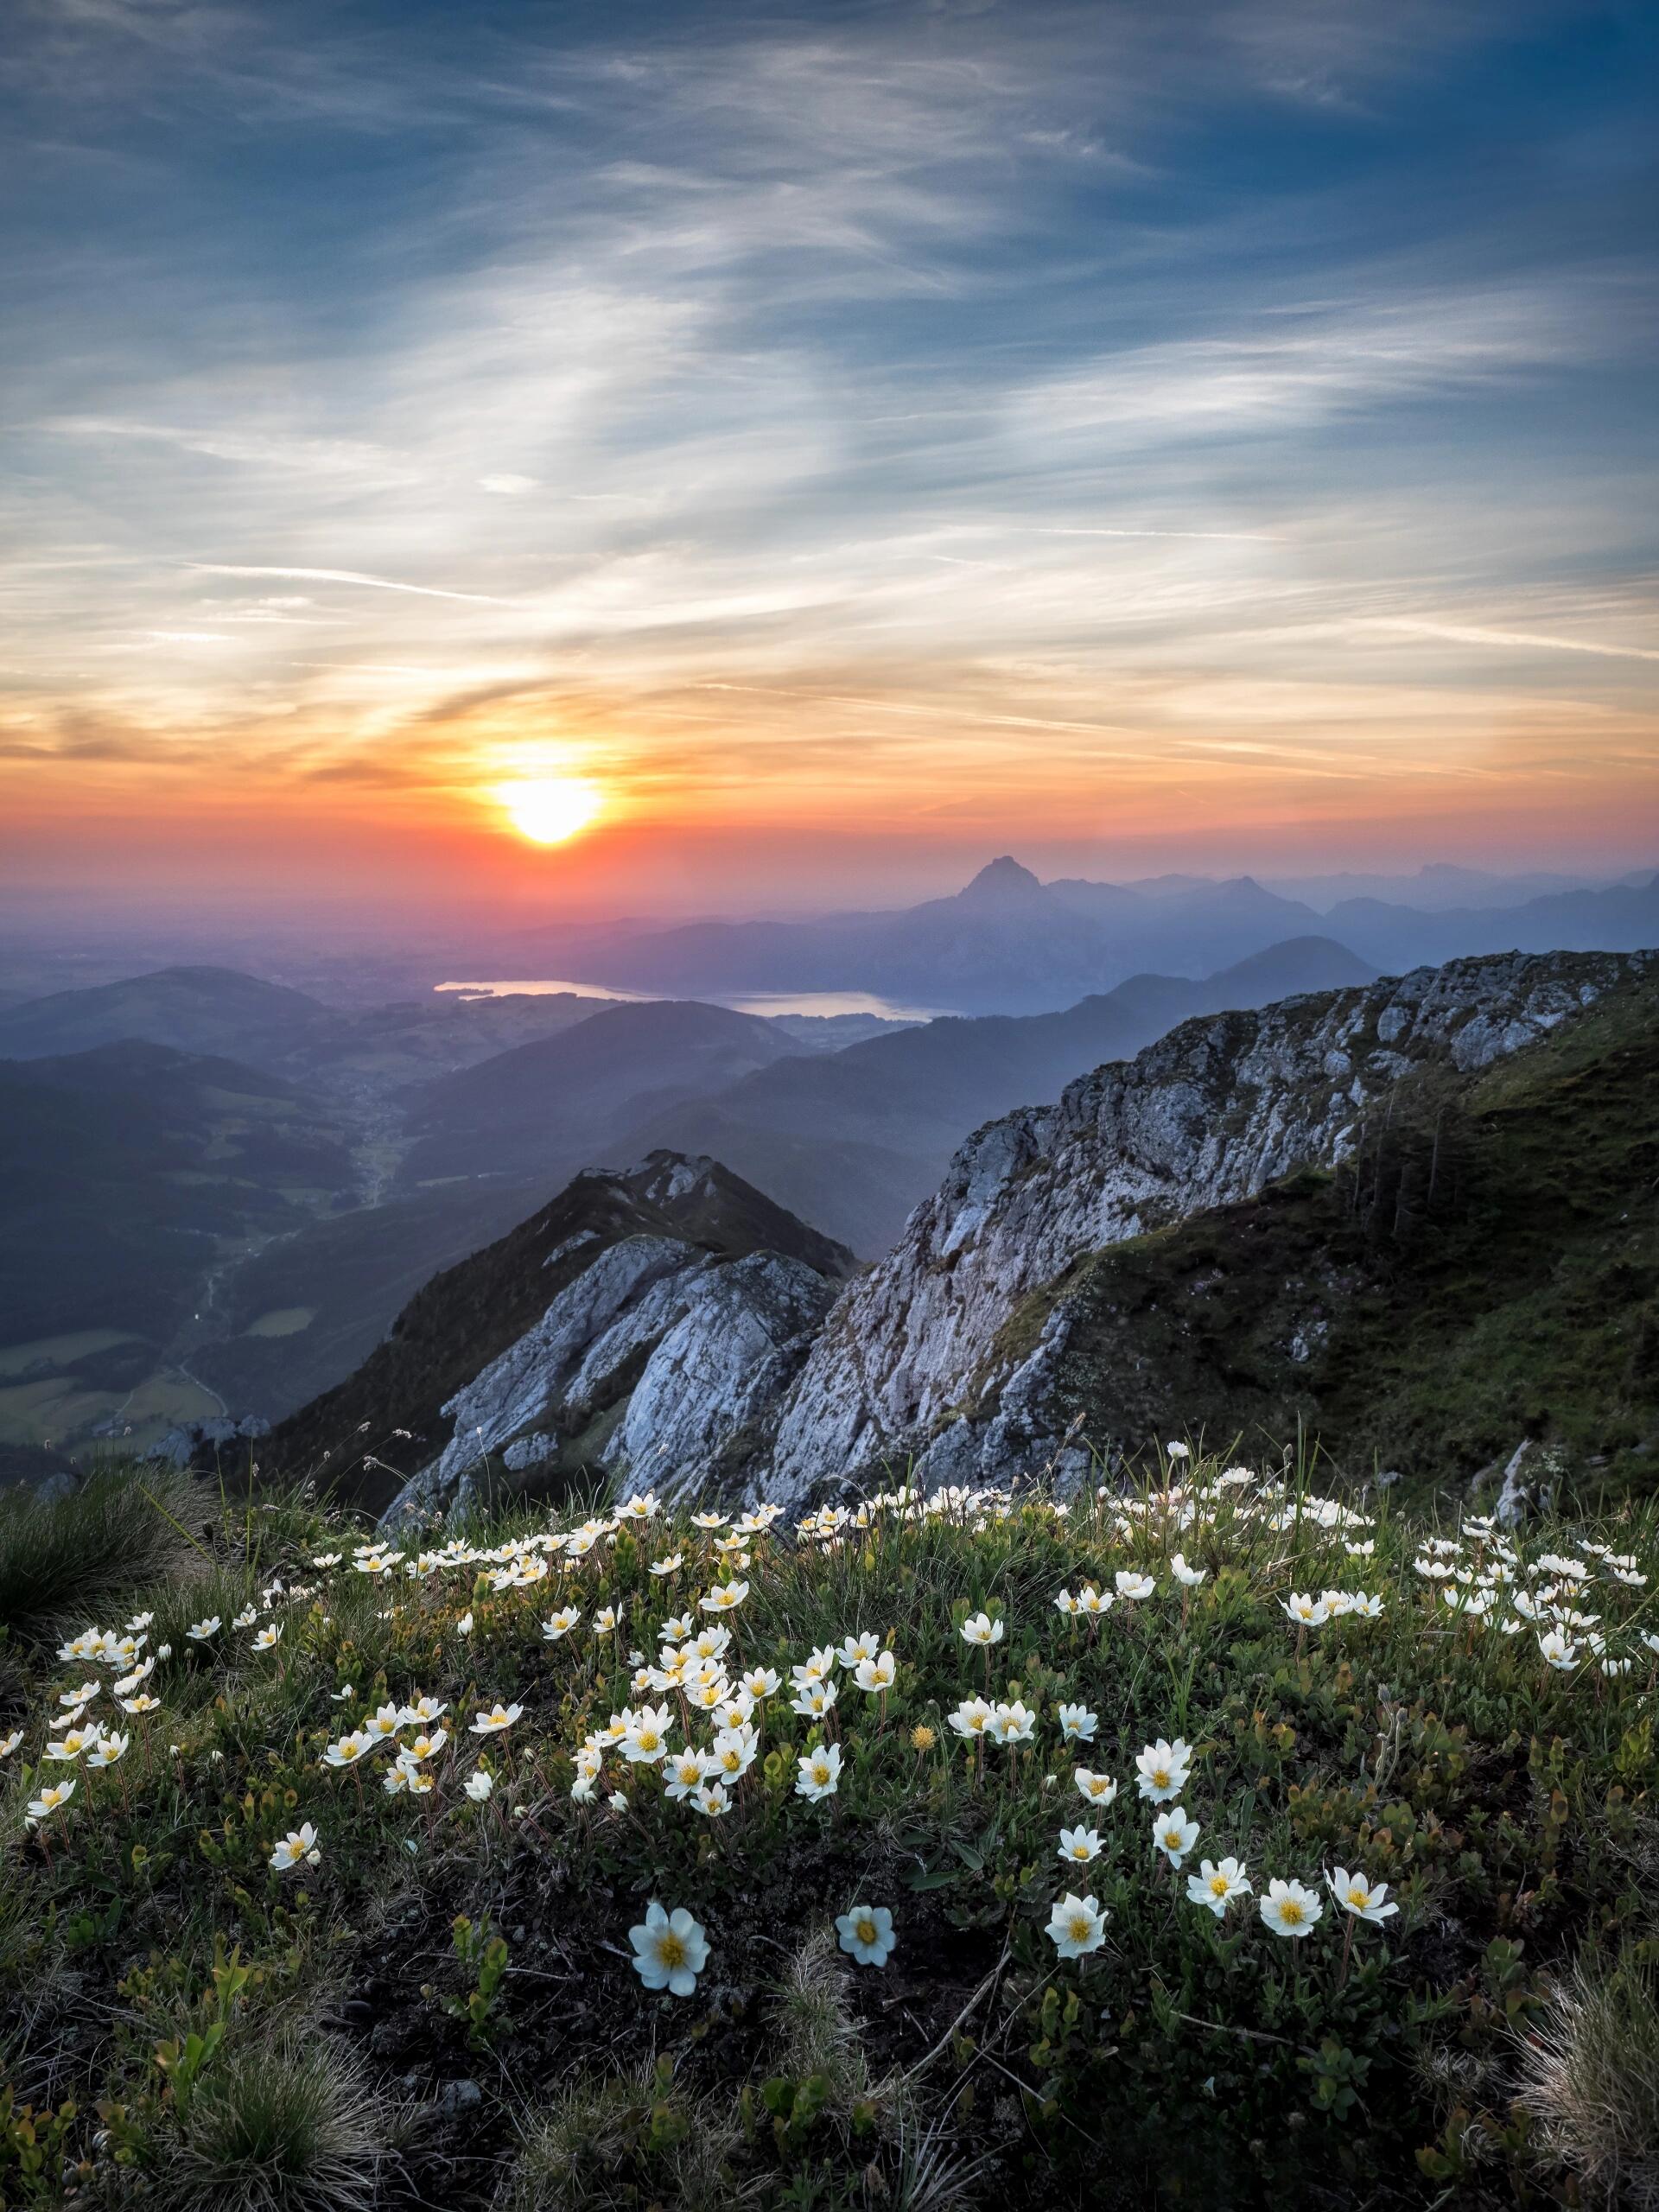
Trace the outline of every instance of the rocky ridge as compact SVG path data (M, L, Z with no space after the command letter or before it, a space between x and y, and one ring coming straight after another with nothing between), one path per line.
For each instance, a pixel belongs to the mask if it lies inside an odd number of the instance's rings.
M1403 1076L1428 1065L1476 1071L1541 1038L1616 984L1659 969L1659 954L1499 956L1187 1022L1128 1062L1102 1066L1068 1086L1057 1105L1019 1111L982 1128L959 1150L938 1193L916 1211L893 1251L841 1296L783 1407L760 1493L793 1506L827 1482L906 1467L918 1484L1003 1478L1065 1459L1064 1421L1051 1406L1052 1387L1071 1324L1062 1278L1088 1252L1254 1193L1298 1167L1339 1163L1370 1112Z

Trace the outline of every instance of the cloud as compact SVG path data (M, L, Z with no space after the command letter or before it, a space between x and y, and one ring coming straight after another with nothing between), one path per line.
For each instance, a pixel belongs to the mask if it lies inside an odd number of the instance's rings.
M1659 649L1484 626L1417 620L1381 619L1373 626L1381 630L1445 639L1449 642L1557 652L1659 662Z
M420 585L350 570L280 565L197 563L183 564L199 573L232 576L269 576L334 582L349 586L480 604L507 604L489 595Z

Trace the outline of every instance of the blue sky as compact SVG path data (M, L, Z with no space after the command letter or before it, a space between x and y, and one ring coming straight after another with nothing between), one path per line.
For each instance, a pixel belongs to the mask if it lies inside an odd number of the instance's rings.
M207 837L286 881L301 842L389 882L441 850L464 872L498 834L502 778L581 774L608 794L605 824L563 880L699 903L736 868L760 898L869 887L898 864L930 884L1013 838L1040 865L1276 864L1300 858L1651 858L1655 842L1655 22L1648 7L1440 4L656 6L216 5L215 0L25 0L3 60L5 404L0 419L0 775L14 789L12 866L73 874L77 852L123 855L123 827L168 866Z

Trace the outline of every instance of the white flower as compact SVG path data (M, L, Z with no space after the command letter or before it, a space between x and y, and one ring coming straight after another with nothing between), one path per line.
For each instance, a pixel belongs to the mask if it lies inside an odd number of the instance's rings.
M474 1802L480 1803L486 1802L492 1795L494 1786L493 1779L488 1772L481 1768L475 1768L467 1779L463 1786L466 1796Z
M1115 1799L1118 1789L1116 1780L1106 1774L1079 1767L1074 1769L1074 1782L1080 1794L1092 1805L1102 1807L1109 1806Z
M994 1619L983 1611L969 1617L962 1624L960 1633L963 1641L972 1645L988 1647L1002 1641L1004 1637L1004 1624L1000 1618Z
M1085 1743L1093 1741L1097 1727L1097 1715L1081 1704L1062 1703L1057 1709L1064 1741Z
M521 1716L523 1707L516 1702L504 1707L499 1702L488 1713L478 1713L470 1725L470 1732L481 1736L505 1730Z
M654 1899L648 1907L645 1921L628 1931L636 1955L632 1962L647 1990L667 1990L678 1998L694 1994L697 1977L708 1962L709 1948L702 1928L683 1907L671 1913Z
M1069 1892L1056 1903L1046 1931L1053 1941L1060 1959L1074 1959L1096 1951L1103 1942L1107 1915L1093 1895L1083 1897Z
M1115 1585L1117 1597L1129 1602L1143 1600L1154 1593L1156 1585L1154 1578L1139 1571L1120 1570L1115 1575Z
M83 1728L70 1728L62 1738L48 1741L45 1751L45 1758L58 1763L72 1763L93 1748L100 1738L103 1731L98 1724L92 1723Z
M1275 1878L1270 1881L1267 1893L1259 1899L1260 1916L1272 1931L1281 1937L1297 1940L1306 1936L1322 1915L1323 1907L1317 1893L1294 1880L1287 1881Z
M857 1661L853 1678L858 1688L870 1694L885 1693L892 1688L896 1678L897 1656L890 1650L883 1650L874 1656L865 1656Z
M1579 1657L1579 1646L1556 1629L1553 1629L1538 1638L1540 1652L1552 1668L1562 1671L1570 1671L1576 1666Z
M1371 1885L1363 1874L1338 1867L1326 1874L1327 1884L1339 1904L1354 1916L1376 1923L1398 1912L1397 1903L1386 1902L1388 1884Z
M206 1641L218 1632L221 1625L221 1616L213 1616L190 1625L186 1631L188 1638L200 1642Z
M567 1605L542 1623L543 1639L550 1642L559 1641L574 1628L582 1618L580 1609Z
M1177 1804L1155 1820L1153 1840L1154 1850L1166 1857L1173 1869L1179 1870L1185 1858L1192 1850L1200 1832L1199 1824L1189 1818L1182 1806Z
M837 1792L841 1767L840 1746L833 1745L810 1751L798 1758L796 1793L810 1802L818 1802Z
M688 1746L668 1756L664 1764L665 1794L671 1801L683 1801L702 1787L707 1774L704 1752L700 1749Z
M798 1715L811 1719L823 1719L838 1701L838 1688L833 1681L804 1684L791 1703L791 1709Z
M328 1745L323 1756L324 1763L338 1768L354 1764L373 1747L376 1739L365 1732L353 1731Z
M969 1739L982 1736L991 1727L995 1710L985 1700L976 1697L963 1700L947 1716L950 1728L959 1735Z
M1186 1587L1195 1587L1205 1579L1208 1570L1201 1567L1194 1567L1189 1565L1181 1553L1176 1553L1170 1560L1172 1572L1178 1581Z
M1210 1910L1219 1920L1234 1897L1252 1889L1242 1862L1230 1855L1217 1863L1206 1859L1202 1861L1198 1872L1189 1876L1187 1891L1189 1901Z
M676 1573L683 1563L683 1554L677 1551L650 1564L649 1571L653 1577L664 1579Z
M1325 1624L1329 1618L1329 1608L1323 1599L1317 1599L1310 1593L1293 1593L1291 1599L1283 1602L1283 1609L1287 1616L1300 1626L1317 1627Z
M728 1811L732 1801L724 1780L716 1778L704 1783L690 1795L689 1802L693 1810L704 1816L716 1817Z
M67 1781L43 1788L39 1796L29 1802L26 1809L26 1824L30 1827L38 1825L53 1813L64 1806L73 1796L77 1785L76 1778L72 1777Z
M308 1821L277 1842L272 1851L269 1862L273 1870L284 1872L302 1862L314 1866L320 1863L321 1851L316 1829Z
M1143 1799L1158 1804L1179 1797L1187 1781L1192 1757L1191 1747L1180 1738L1172 1743L1161 1738L1144 1748L1136 1757L1139 1793Z
M896 1942L891 1911L888 1908L855 1905L846 1914L836 1918L840 1949L849 1954L860 1965L884 1967Z
M1098 1855L1102 1847L1101 1837L1095 1828L1080 1825L1069 1828L1061 1828L1057 1853L1064 1860L1078 1863L1088 1863Z
M463 1637L469 1637L473 1632L474 1624L474 1613L470 1610L457 1619L455 1625L456 1633Z
M114 1732L100 1734L98 1740L90 1751L86 1762L89 1768L104 1768L113 1765L123 1757L130 1745L130 1736Z
M9 1758L17 1748L23 1739L23 1731L20 1728L15 1730L8 1736L0 1739L0 1759Z
M1017 1744L1029 1740L1034 1732L1037 1714L1020 1700L1010 1703L998 1702L994 1707L989 1733L995 1740L1005 1744Z
M759 1741L755 1730L746 1719L723 1728L715 1737L708 1755L709 1774L713 1776L717 1772L729 1784L734 1784L747 1772L758 1755Z
M274 1649L280 1641L283 1632L282 1624L264 1626L254 1639L254 1649L263 1651Z
M717 1584L699 1600L700 1609L706 1612L715 1613L734 1610L741 1605L749 1593L750 1585L747 1580L735 1580Z
M755 1666L741 1677L741 1687L755 1700L763 1700L777 1694L781 1686L780 1678L773 1669Z
M881 1638L873 1631L864 1631L856 1636L846 1638L839 1648L838 1656L842 1667L849 1672L855 1672L861 1662L875 1659L882 1649Z

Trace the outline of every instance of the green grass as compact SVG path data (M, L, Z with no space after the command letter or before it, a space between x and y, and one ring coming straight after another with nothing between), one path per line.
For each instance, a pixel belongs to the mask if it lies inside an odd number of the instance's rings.
M810 1805L793 1788L816 1729L779 1694L760 1707L760 1756L718 1820L667 1800L660 1772L609 1757L592 1802L572 1798L580 1745L631 1696L629 1651L712 1586L713 1539L684 1521L623 1529L533 1587L494 1589L477 1556L375 1580L352 1567L361 1529L293 1500L204 1505L214 1562L187 1583L123 1584L115 1610L150 1611L156 1713L121 1719L132 1747L33 1834L22 1811L48 1778L47 1710L87 1673L31 1646L0 1685L0 1733L24 1732L0 1779L0 2073L12 2069L11 2116L0 2121L0 2201L352 2212L358 2204L540 2207L1147 2206L1550 2204L1640 2173L1650 2097L1659 1831L1652 1802L1655 1596L1593 1563L1581 1600L1630 1673L1549 1669L1530 1630L1509 1637L1453 1611L1412 1564L1433 1519L1389 1507L1353 1559L1290 1491L1279 1507L1217 1493L1192 1526L1150 1497L1030 1502L912 1519L882 1510L829 1545L779 1530L753 1543L747 1600L728 1615L737 1664L787 1669L816 1645L872 1629L899 1662L885 1700L841 1678L838 1793ZM1133 1764L1141 1745L1180 1733L1194 1749L1184 1802L1203 1827L1197 1856L1239 1854L1256 1886L1294 1876L1325 1895L1325 1916L1305 1943L1281 1942L1247 1898L1217 1923L1154 1857ZM321 1764L324 1745L377 1707L427 1693L448 1705L430 1796L386 1794L385 1752L343 1772ZM694 1996L650 1995L632 1969L629 1934L652 1897L694 1913L710 1946ZM984 1683L1038 1714L1031 1743L975 1757L945 1716ZM834 1918L861 1902L892 1911L899 1942L887 1967L858 1967L836 1948ZM1109 1910L1102 1949L1064 1962L1046 1931L1056 1897L1076 1886ZM1158 1588L1091 1628L1056 1611L1056 1592L1147 1569ZM1384 1616L1297 1631L1283 1599L1332 1585L1380 1592ZM1399 1915L1346 1934L1322 1879L1338 1864L1387 1884ZM1659 1567L1659 1512L1624 1503L1597 1539ZM1517 1567L1570 1552L1598 1529L1549 1520L1522 1533ZM272 1846L304 1821L318 1831L321 1864L273 1872ZM467 1534L476 1552L548 1529L524 1506ZM1058 1829L1093 1820L1104 1848L1081 1870L1058 1859ZM1072 1784L1074 1762L1116 1777L1116 1802L1092 1815ZM1098 1714L1096 1742L1068 1752L1056 1716L1064 1700ZM510 1731L480 1741L467 1723L498 1697L524 1707ZM25 2164L29 2132L70 2178L54 2197ZM987 1662L959 1624L984 1606L1005 1624ZM248 1602L283 1633L266 1654L230 1621ZM538 1624L564 1599L584 1618L556 1643ZM591 1632L601 1605L626 1608L620 1640ZM1167 1567L1177 1548L1206 1575L1185 1591ZM213 1611L226 1627L200 1647L182 1630ZM483 1763L497 1787L476 1804L461 1784Z

